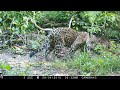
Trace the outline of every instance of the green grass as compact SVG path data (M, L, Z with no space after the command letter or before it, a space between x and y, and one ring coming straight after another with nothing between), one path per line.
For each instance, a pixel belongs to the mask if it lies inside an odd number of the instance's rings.
M70 59L65 61L63 60L64 61L60 60L56 60L56 61L52 63L53 67L60 69L64 69L68 70L71 69L75 70L73 69L79 70L81 74L79 75L92 76L104 76L109 74L107 73L112 73L116 71L120 71L120 57L118 56L112 56L111 54L105 53L103 57L103 55L96 55L95 57L91 57L88 53L81 52L83 53L78 54L80 55L75 55L73 59Z
M9 71L11 70L11 66L9 64L1 63L0 64L0 69L3 69Z
M88 76L102 76L113 75L111 76L118 74L116 75L120 75L120 55L118 55L118 54L120 50L120 45L119 48L118 47L116 51L116 47L112 47L111 50L115 52L115 49L117 54L107 51L106 51L102 49L99 50L100 54L100 55L95 54L91 54L84 52L79 52L74 55L73 59L61 60L63 59L59 60L60 59L48 62L40 62L34 63L30 65L29 65L25 68L13 68L8 64L6 63L8 62L0 62L0 69L2 69L4 71L3 74L8 75L18 75L22 76L29 75L29 68L32 67L37 67L41 69L42 67L43 69L43 70L47 68L47 69L50 68L49 71L48 69L46 75L50 75L51 74L51 70L53 69L57 71L57 70L60 71L67 73L68 75L72 75L73 77L73 75Z

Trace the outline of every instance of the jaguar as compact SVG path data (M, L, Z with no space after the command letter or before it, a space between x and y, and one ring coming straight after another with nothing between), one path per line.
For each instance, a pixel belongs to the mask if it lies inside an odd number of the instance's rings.
M30 54L30 58L31 57L38 52L43 50L44 48L45 50L45 57L47 61L48 59L48 54L50 54L50 52L54 51L54 54L58 57L59 57L59 53L61 53L61 52L64 47L70 48L70 56L74 56L73 55L80 47L81 49L83 45L87 44L87 47L90 49L94 47L92 46L91 46L93 42L94 42L96 41L92 38L94 37L93 35L91 36L90 37L89 33L85 32L80 32L76 31L73 29L66 27L62 27L64 28L56 28L50 31L46 38L45 42L41 45L41 47ZM91 37L92 39L90 40Z
M69 27L64 27L49 29L44 29L40 27L35 23L34 23L36 27L37 27L42 30L44 30L47 34L46 33L46 38L44 42L39 49L37 49L30 54L30 58L31 57L36 54L36 53L45 49L44 55L45 53L45 58L47 61L48 59L49 61L48 56L53 50L55 56L59 57L58 58L60 57L60 53L63 52L64 47L65 48L69 48L69 53L70 57L73 57L74 53L79 49L81 49L85 46L86 46L88 51L93 50L96 44L97 41L98 43L98 39L95 35L91 35L87 32L79 32Z

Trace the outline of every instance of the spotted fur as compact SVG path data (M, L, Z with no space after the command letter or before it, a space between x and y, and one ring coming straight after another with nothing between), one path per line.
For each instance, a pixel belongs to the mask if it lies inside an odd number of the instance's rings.
M79 32L74 30L70 28L65 28L65 27L63 28L56 28L50 31L46 38L45 42L43 44L40 48L40 49L37 50L31 53L30 56L31 57L38 52L43 50L44 48L45 50L45 57L47 61L48 59L48 54L49 54L53 51L54 51L54 55L58 57L59 57L60 53L61 53L63 48L65 47L69 48L69 52L70 56L73 56L75 52L79 49L83 48L84 45L86 45L88 49L89 50L93 49L95 44L97 41L97 37L93 35L89 35L89 33L85 32Z

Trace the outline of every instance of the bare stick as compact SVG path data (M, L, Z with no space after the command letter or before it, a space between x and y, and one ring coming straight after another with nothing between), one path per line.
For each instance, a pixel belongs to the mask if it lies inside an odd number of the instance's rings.
M51 28L43 28L37 25L36 22L31 19L29 20L39 29L45 31L50 31L54 29Z
M72 16L69 22L69 28L71 28L72 21L74 16Z

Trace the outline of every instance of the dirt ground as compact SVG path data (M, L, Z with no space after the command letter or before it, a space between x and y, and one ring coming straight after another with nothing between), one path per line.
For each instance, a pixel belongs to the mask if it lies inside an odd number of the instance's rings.
M11 67L11 69L6 71L7 70L1 70L4 76L19 76L23 75L24 77L24 75L29 76L78 76L81 74L76 70L69 70L71 69L67 70L59 69L52 67L51 61L45 61L44 57L40 55L38 56L40 57L35 57L35 56L31 58L30 59L29 54L24 55L20 55L9 53L2 52L1 54L0 52L0 63L5 63L10 65ZM120 76L120 72L114 72L116 73L111 73L107 75L109 76Z
M11 70L1 70L3 71L3 75L6 76L19 76L24 75L31 76L35 75L33 76L69 76L74 75L72 76L77 76L80 74L77 74L76 70L65 70L57 69L53 67L52 68L51 61L45 61L43 56L35 57L35 56L31 58L30 59L29 54L25 55L19 55L15 54L17 55L14 54L2 52L1 54L0 52L0 60L1 64L2 62L10 65L11 66Z

